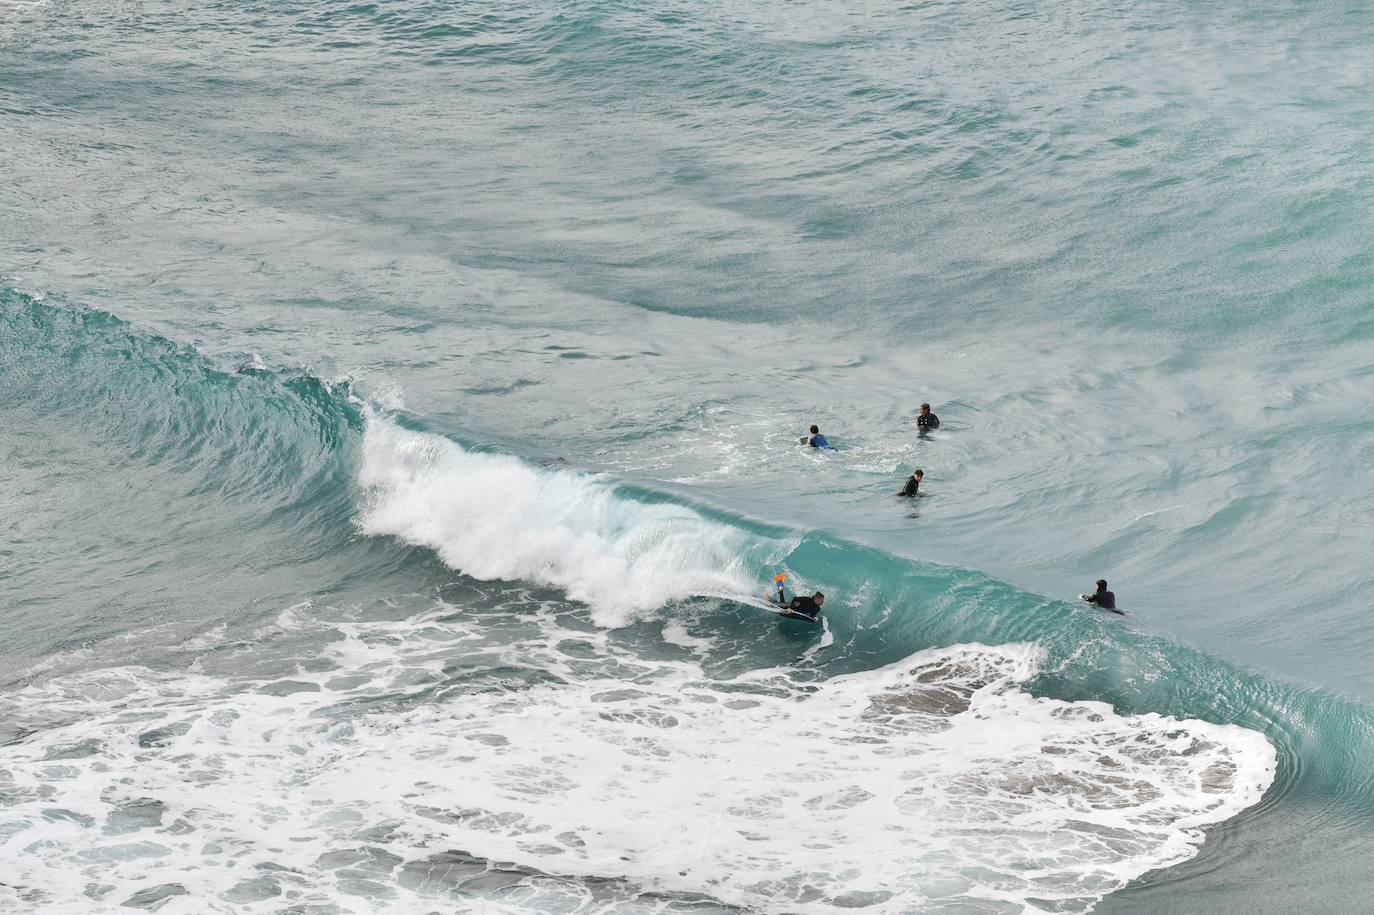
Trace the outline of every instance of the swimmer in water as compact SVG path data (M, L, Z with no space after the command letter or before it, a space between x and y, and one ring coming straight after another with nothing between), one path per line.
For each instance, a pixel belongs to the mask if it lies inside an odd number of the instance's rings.
M898 495L905 497L914 497L919 495L919 487L923 477L923 470L917 469L907 481L903 490L899 491Z
M938 416L931 412L931 408L929 403L921 403L919 407L919 414L916 420L918 430L923 431L929 431L939 428L940 422Z
M1119 612L1116 607L1114 593L1107 589L1108 582L1104 579L1098 579L1096 583L1096 591L1091 595L1084 594L1079 596L1082 600L1096 605L1105 610Z
M810 427L810 434L800 438L799 443L815 448L823 450L837 450L830 445L824 435L820 433L817 425L813 424Z

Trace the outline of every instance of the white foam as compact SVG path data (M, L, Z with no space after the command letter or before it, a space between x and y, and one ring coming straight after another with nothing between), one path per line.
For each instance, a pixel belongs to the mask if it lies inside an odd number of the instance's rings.
M665 642L687 648L699 653L712 647L714 643L711 639L694 636L690 634L685 623L681 620L670 620L663 627L663 638Z
M440 436L405 430L384 418L368 413L360 478L367 497L358 525L366 534L391 536L435 550L446 565L481 580L525 580L564 589L571 598L588 604L598 624L616 625L676 598L709 592L753 592L744 564L745 538L739 530L707 520L688 508L670 504L647 504L621 496L609 484L581 474L535 468L513 457L470 452Z
M545 874L597 880L523 878L517 894L478 894L513 911L627 911L639 892L681 893L765 913L1079 911L1148 870L1194 856L1208 826L1256 803L1274 778L1275 752L1260 734L1232 726L1117 714L1106 704L1036 699L1021 687L1043 661L1035 647L966 645L928 651L879 670L803 685L784 670L764 670L730 682L712 681L693 663L654 661L616 651L604 632L572 632L543 617L543 635L502 647L438 616L426 620L320 627L348 634L321 653L336 669L292 675L301 690L277 696L258 683L129 668L70 677L6 695L1 712L62 722L0 751L0 787L10 800L0 844L12 893L34 893L52 911L114 911L137 891L174 882L188 891L165 902L161 913L276 912L287 904L415 911L455 897L451 879L421 863L452 848ZM232 904L255 879L279 895ZM485 658L489 680L473 681ZM531 681L511 671L545 671Z

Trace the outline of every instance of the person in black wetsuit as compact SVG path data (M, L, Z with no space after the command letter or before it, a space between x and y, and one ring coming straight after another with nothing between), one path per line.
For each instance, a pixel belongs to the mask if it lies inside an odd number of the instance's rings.
M903 490L898 493L899 496L908 497L914 497L919 495L919 487L923 477L923 470L917 469L907 481Z
M923 431L938 429L940 424L938 416L931 412L931 408L929 403L921 403L919 407L919 414L916 420L918 430Z
M1114 593L1107 589L1108 582L1102 578L1096 581L1096 591L1091 595L1084 594L1079 596L1086 602L1094 604L1105 610L1120 612L1116 608Z
M794 614L807 617L813 622L817 620L825 599L824 594L818 591L810 597L799 595L795 596L787 606L788 611Z
M770 602L793 614L807 617L813 622L817 620L824 601L824 594L818 591L810 597L799 595L794 596L790 602L785 598L785 588L780 575L774 578L777 591L776 597L769 597Z

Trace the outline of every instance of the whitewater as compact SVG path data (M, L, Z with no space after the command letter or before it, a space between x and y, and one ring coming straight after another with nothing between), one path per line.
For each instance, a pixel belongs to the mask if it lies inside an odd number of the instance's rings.
M1374 434L1369 78L1374 22L1354 7L942 3L211 3L0 2L0 911L50 913L935 913L1351 913L1374 897L1374 633L1367 624ZM779 570L795 592L825 591L825 627L799 626L753 606ZM1074 597L1107 577L1127 616L1104 615ZM914 468L925 470L920 499L894 497ZM933 434L913 425L922 400L943 419ZM815 422L838 451L798 447Z

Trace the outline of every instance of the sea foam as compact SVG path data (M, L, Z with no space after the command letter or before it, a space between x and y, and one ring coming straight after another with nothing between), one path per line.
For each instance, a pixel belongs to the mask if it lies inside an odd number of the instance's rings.
M366 493L359 528L369 535L388 535L434 550L448 566L480 580L521 580L562 588L571 599L587 603L599 624L616 625L674 599L698 594L758 592L757 577L744 562L749 546L741 530L708 520L689 508L667 503L649 504L624 497L605 481L574 472L538 469L512 456L471 452L441 436L408 430L374 413L368 413L359 481Z
M526 636L493 640L478 621L444 607L429 616L391 622L325 622L304 611L282 616L280 638L220 646L219 666L276 673L221 675L128 668L72 674L6 696L0 712L50 724L0 751L0 780L8 801L0 854L11 866L3 894L50 910L117 911L128 900L175 886L160 912L279 911L282 905L421 908L443 903L501 906L510 911L711 912L734 906L765 913L1082 912L1142 873L1193 857L1207 827L1255 805L1274 777L1275 751L1261 734L1236 727L1153 715L1119 715L1108 704L1036 698L1025 688L1044 660L1034 645L964 645L924 651L883 668L806 684L782 667L717 681L692 662L647 658L617 646L605 630L570 630L551 614L525 618ZM282 640L314 648L297 664L281 664Z

